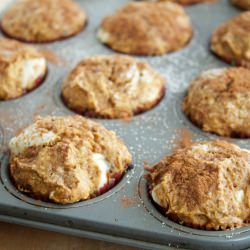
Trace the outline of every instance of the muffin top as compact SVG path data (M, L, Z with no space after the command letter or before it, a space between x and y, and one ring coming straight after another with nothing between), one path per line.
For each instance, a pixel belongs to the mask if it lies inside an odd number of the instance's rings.
M187 6L185 5L190 5L202 3L213 3L217 1L218 0L151 0L149 1L158 2L172 2L182 5Z
M74 1L70 0L19 0L10 7L4 14L1 20L1 26L3 31L8 35L13 38L29 42L47 42L65 38L74 35L82 30L86 22L86 14Z
M18 97L29 91L38 85L42 80L46 73L46 61L42 54L37 51L36 49L31 46L28 46L16 41L8 39L0 39L0 100L6 100Z
M168 2L133 2L126 5L111 15L104 18L97 35L101 42L110 46L113 50L129 54L146 55L158 55L177 50L185 46L192 36L192 29L190 20L182 7L174 3Z
M248 69L250 66L250 11L246 11L234 17L220 25L214 32L211 39L211 48L213 52L227 62L234 65L247 67Z
M242 8L240 9L249 10L250 8L250 0L231 0L231 3L238 7Z
M242 149L235 145L224 141L207 141L193 144L187 148L178 150L171 155L166 157L149 171L148 177L152 199L161 207L169 218L175 221L192 227L210 230L223 230L231 228L244 226L248 222L250 214L250 151Z
M109 131L99 124L90 120L77 116L69 116L65 117L38 117L35 122L24 130L10 141L9 146L11 154L10 159L10 173L15 185L19 190L28 194L37 199L64 204L71 203L92 198L113 186L121 177L126 169L131 163L131 156L123 142L118 139L114 132Z
M183 110L191 120L193 122L205 131L215 133L222 136L238 137L243 138L250 137L250 70L243 68L229 68L227 69L218 69L210 70L202 74L193 81L183 102Z
M149 109L159 102L164 93L164 80L162 76L153 69L147 63L141 62L127 56L111 55L113 56L95 56L82 60L69 74L64 81L62 88L62 94L64 101L68 107L79 113L94 117L111 118L126 118Z

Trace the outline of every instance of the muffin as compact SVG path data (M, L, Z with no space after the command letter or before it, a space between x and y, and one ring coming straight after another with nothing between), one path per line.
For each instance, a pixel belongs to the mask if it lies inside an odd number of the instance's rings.
M174 3L168 2L163 3L163 2L156 3L152 2L131 2L111 15L104 18L102 22L97 35L100 41L116 51L129 54L144 55L159 55L180 49L187 45L192 35L192 29L190 20L182 7Z
M78 113L92 117L103 118L127 118L139 113L143 112L153 107L160 101L164 94L164 78L159 74L146 63L142 62L127 56L112 55L110 56L96 56L85 59L78 64L69 74L65 79L62 86L62 98L67 106Z
M229 137L248 138L250 137L250 69L237 68L219 69L210 70L202 74L193 81L183 102L183 112L189 117L191 121L203 130L207 132L211 132L221 136Z
M170 219L184 225L196 228L210 230L220 230L231 229L235 227L241 227L249 223L250 213L250 151L242 149L235 145L224 141L207 141L193 144L186 148L177 150L171 155L166 157L152 168L147 176L150 194L153 200L166 215Z
M204 3L212 3L218 1L216 0L150 0L148 1L157 2L172 2L182 5L186 6L189 5Z
M214 32L211 39L211 50L219 57L226 62L230 64L250 68L250 11L246 11L234 17L220 25Z
M15 137L10 140L9 145L11 154L9 164L10 175L17 189L37 199L63 204L67 204L89 199L98 196L112 187L120 180L128 166L132 163L131 155L125 145L117 137L115 133L106 129L101 125L97 123L79 116L68 116L64 117L38 117L34 123L25 129Z
M34 48L30 46L27 46L13 40L5 39L0 39L0 100L7 100L15 98L21 96L26 93L30 91L39 85L45 77L47 68L45 58Z
M70 0L19 0L11 6L3 15L1 22L1 26L4 33L9 36L16 39L28 42L48 42L66 38L74 35L80 32L84 28L86 21L86 14L74 1Z
M231 3L236 6L244 10L249 10L250 8L250 1L248 0L231 0Z

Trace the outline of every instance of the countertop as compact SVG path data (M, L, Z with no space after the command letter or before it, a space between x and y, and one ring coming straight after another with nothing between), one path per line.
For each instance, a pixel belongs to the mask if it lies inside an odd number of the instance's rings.
M93 240L66 235L58 233L35 229L13 224L4 223L0 222L0 250L63 250L82 250L80 249L89 250L137 250L135 248L124 246L108 243L101 241Z

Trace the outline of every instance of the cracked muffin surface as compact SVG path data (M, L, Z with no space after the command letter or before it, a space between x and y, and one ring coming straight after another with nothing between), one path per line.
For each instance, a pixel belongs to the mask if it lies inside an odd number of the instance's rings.
M214 32L211 39L211 50L219 57L227 63L239 66L250 68L250 11L246 11L230 19L219 26Z
M224 141L208 141L193 144L186 148L177 150L171 155L166 157L161 161L149 170L147 177L149 184L149 191L153 201L159 205L163 211L168 217L176 222L195 228L210 230L224 230L247 225L249 223L250 213L250 151L242 149L235 145Z
M12 5L3 15L1 19L1 29L9 36L16 39L29 42L48 42L58 40L72 36L80 32L84 28L86 21L86 14L80 7L78 4L71 0L19 0Z
M111 15L104 18L98 31L97 35L100 41L116 51L129 54L146 55L158 55L178 50L186 46L192 36L192 28L190 20L188 16L180 5L169 2L133 2L126 5Z
M121 140L117 138L115 133L106 129L101 125L97 123L79 116L68 116L64 117L38 117L34 123L25 129L15 137L10 140L9 145L11 154L10 158L9 167L11 177L15 185L19 191L26 193L36 199L64 204L72 203L92 198L101 194L113 187L122 177L126 169L132 163L132 159L128 150Z
M163 96L165 91L163 77L153 69L146 63L137 60L127 56L114 55L110 56L95 56L82 60L70 73L64 80L62 88L62 96L65 103L69 108L81 114L94 117L109 118L113 119L118 118L127 118L151 108L159 102Z
M45 76L47 70L46 61L42 54L37 51L36 49L31 46L28 46L16 41L8 39L0 39L0 100L7 100L19 97L30 91L36 87L41 83Z
M183 112L189 117L192 122L205 131L215 133L221 136L244 138L250 138L250 70L245 68L239 68L235 67L235 68L209 70L205 72L195 79L194 79L189 88L186 96L183 102Z

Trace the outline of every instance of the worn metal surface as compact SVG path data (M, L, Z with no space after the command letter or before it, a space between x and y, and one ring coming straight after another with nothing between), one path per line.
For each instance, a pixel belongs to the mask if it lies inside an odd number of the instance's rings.
M0 129L1 153L0 212L0 219L7 221L58 231L137 246L150 249L166 249L170 247L201 249L240 249L250 247L250 226L231 231L212 232L192 229L170 221L156 210L148 198L144 177L143 161L147 161L150 165L158 162L162 157L171 152L176 135L176 131L181 128L186 127L192 132L194 140L211 139L217 136L204 133L190 123L181 112L181 100L188 86L191 79L204 70L219 67L225 67L224 63L217 59L209 50L209 38L213 29L226 19L240 12L225 0L214 4L202 4L186 8L187 13L191 16L194 29L194 35L189 45L185 48L177 52L162 56L152 57L138 57L148 62L166 77L167 94L159 105L153 109L135 117L129 122L114 120L97 120L108 128L114 130L126 143L133 155L135 168L129 171L118 185L103 195L91 200L65 206L51 204L34 200L19 193L11 183L8 174L8 154L6 146L10 138L16 134L20 129L31 123L35 115L59 115L74 114L63 105L60 99L60 88L62 80L78 61L88 56L100 54L110 54L114 53L108 48L99 43L96 37L96 31L102 18L127 2L126 0L98 0L84 1L78 1L86 11L88 15L88 24L85 30L75 37L61 41L36 46L54 51L66 62L62 65L49 64L49 70L47 78L41 86L30 93L15 100L0 102ZM250 150L250 140L232 140L239 145Z

